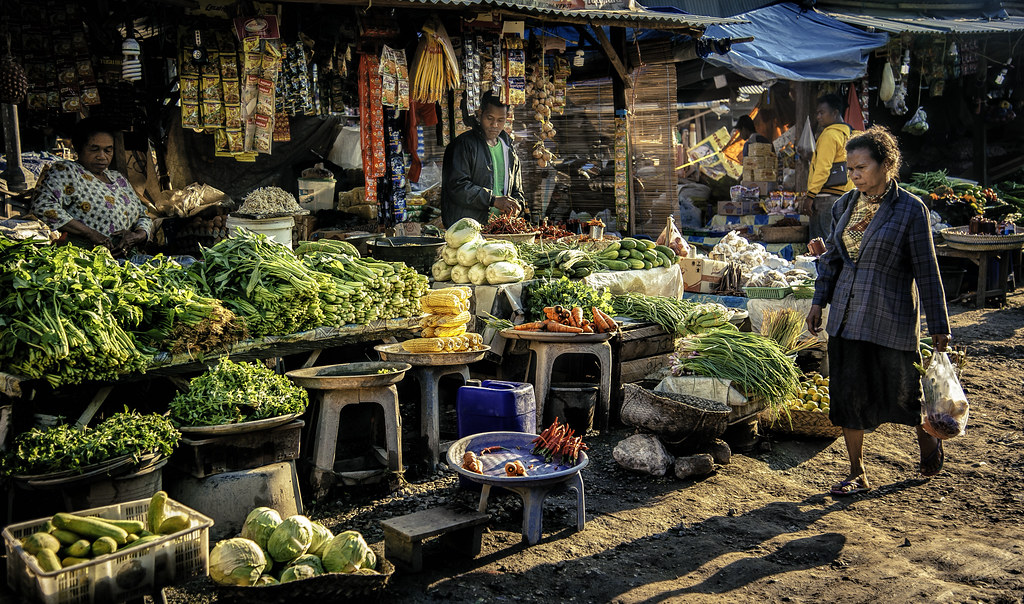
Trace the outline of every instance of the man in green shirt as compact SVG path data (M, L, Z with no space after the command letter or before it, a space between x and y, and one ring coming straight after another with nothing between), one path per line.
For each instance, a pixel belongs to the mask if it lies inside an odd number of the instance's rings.
M464 217L471 217L484 225L487 221L489 209L493 206L503 213L519 214L526 205L521 183L521 164L511 139L504 130L508 108L490 93L486 93L482 99L478 123L472 130L457 137L447 148L443 159L441 201L443 222L447 227Z

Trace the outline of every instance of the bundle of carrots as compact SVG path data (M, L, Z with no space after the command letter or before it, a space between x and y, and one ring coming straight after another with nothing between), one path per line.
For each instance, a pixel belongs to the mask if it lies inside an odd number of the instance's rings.
M583 333L604 333L617 331L618 326L614 319L596 307L591 308L592 321L584 317L584 310L580 306L569 309L560 306L544 307L545 320L516 325L514 329L518 331L543 331L574 334Z
M553 423L531 442L535 445L531 453L544 457L547 463L551 463L556 457L560 458L560 463L569 466L575 465L580 451L589 449L582 441L582 436L574 436L574 431L565 424L560 424L557 417Z

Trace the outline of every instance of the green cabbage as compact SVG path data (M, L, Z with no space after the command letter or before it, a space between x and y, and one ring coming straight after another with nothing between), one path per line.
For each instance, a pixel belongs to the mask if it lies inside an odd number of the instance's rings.
M498 241L489 241L484 244L478 249L477 256L478 261L486 265L490 265L496 262L505 261L513 261L517 259L517 253L514 243L507 241L500 240Z
M267 574L262 574L256 582L255 586L259 587L261 586L274 585L280 582L272 576Z
M276 510L266 507L257 507L248 514L244 522L240 537L249 539L257 543L261 549L266 550L268 541L273 532L282 521L280 514Z
M451 279L452 267L442 259L434 263L431 268L432 275L435 281L447 281Z
M286 568L282 573L280 579L280 583L287 583L293 581L306 579L314 577L318 574L315 569L307 565L298 565Z
M351 573L363 568L374 569L376 565L376 556L359 532L353 531L346 531L335 536L325 550L322 560L324 569L329 572Z
M323 574L324 570L321 559L315 555L307 553L288 563L288 567L304 565L312 568L316 571L316 575Z
M326 547L333 538L333 533L322 524L316 521L312 521L313 531L313 539L307 553L318 557L322 557L323 552Z
M487 266L486 271L487 283L494 285L522 281L525 275L522 266L509 262L502 261Z
M459 265L452 267L451 280L457 284L466 284L470 283L469 274L470 267Z
M472 218L462 218L448 228L445 234L445 238L449 246L457 248L463 245L476 237L478 237L482 229L481 224Z
M285 562L295 559L305 553L311 544L313 536L313 528L310 520L303 515L293 515L283 521L272 533L268 542L268 550L274 561Z
M470 282L474 285L487 285L486 270L486 266L482 263L477 263L469 269L468 275Z
M478 262L477 257L478 250L486 242L483 238L479 236L460 246L457 255L459 264L466 267L471 267Z
M226 585L252 586L256 584L266 565L266 560L260 547L253 540L242 538L232 538L218 542L210 553L209 560L209 575L217 584Z
M457 254L459 248L447 245L441 249L441 259L447 264L453 266L458 264L458 259Z

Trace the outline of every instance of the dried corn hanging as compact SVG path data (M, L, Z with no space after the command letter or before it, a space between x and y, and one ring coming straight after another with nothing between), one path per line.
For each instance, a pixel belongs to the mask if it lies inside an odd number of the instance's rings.
M413 76L410 94L412 100L430 103L441 101L446 91L459 87L461 83L459 67L455 57L454 49L441 22L436 17L432 17L423 25L423 34L414 56Z

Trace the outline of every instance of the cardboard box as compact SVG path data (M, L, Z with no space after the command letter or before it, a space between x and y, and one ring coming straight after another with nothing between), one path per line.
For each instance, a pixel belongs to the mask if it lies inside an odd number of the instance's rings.
M759 196L766 197L773 191L778 190L778 184L774 180L761 182L745 179L740 183L746 187L755 187L759 189Z
M755 156L759 157L762 156L770 156L774 157L776 154L773 144L769 143L752 143L747 146L747 151L748 157Z
M747 201L719 201L717 213L721 215L726 215L741 216L755 213L757 202Z
M729 269L729 263L710 259L692 258L683 258L679 261L683 273L684 291L698 293L712 293L716 292Z
M777 171L773 169L768 169L760 170L753 170L753 176L752 180L758 182L775 182L777 179Z
M778 166L777 158L773 155L771 156L748 156L744 158L742 163L744 170L748 169L755 170L776 170Z

